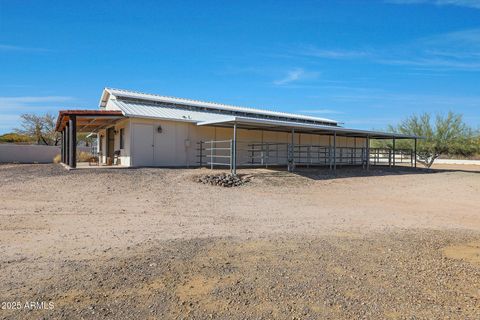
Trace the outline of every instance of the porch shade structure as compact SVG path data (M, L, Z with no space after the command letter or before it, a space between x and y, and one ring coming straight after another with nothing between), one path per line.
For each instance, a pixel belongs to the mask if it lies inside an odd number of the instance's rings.
M124 117L121 111L113 110L63 110L59 112L56 124L56 131L62 134L61 157L64 164L72 168L76 168L76 157L77 133L82 132L86 132L93 133L113 124L118 121L124 118Z
M236 129L253 130L262 130L283 132L287 132L292 134L316 134L329 136L333 136L333 150L331 150L332 158L331 168L336 171L337 165L337 137L365 138L367 154L365 166L368 170L370 166L370 161L369 152L371 139L388 140L395 140L409 139L414 140L415 148L417 140L423 138L414 135L410 135L363 130L346 128L339 126L333 126L299 122L268 119L260 119L248 117L234 116L223 116L214 120L201 122L197 123L198 126L212 126L228 128L234 128L234 137L232 137L236 144ZM236 162L236 147L233 151L232 158ZM233 168L237 168L237 163L232 163ZM416 157L416 147L415 149L415 159ZM291 161L295 161L292 157ZM290 167L294 168L294 164Z

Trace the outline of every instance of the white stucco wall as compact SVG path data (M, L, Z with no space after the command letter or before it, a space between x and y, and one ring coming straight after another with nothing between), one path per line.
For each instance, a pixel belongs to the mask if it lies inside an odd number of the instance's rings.
M0 163L11 163L15 162L22 163L52 163L55 156L61 152L60 146L33 145L0 144Z
M121 164L127 166L131 165L131 150L130 146L131 144L130 119L125 119L108 128L113 128L116 132L114 136L114 150L120 150L120 160ZM97 151L101 156L101 163L106 163L107 141L107 128L98 131L98 147ZM124 148L120 149L120 129L125 129L124 136Z
M0 163L52 163L55 156L61 154L61 146L34 145L28 145L6 144L0 144ZM90 147L77 147L77 151L87 152L91 151Z

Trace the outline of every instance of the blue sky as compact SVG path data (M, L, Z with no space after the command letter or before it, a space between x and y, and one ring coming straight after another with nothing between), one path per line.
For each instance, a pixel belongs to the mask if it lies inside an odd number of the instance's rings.
M464 114L465 120L474 127L480 127L480 0L300 1L14 1L0 0L0 134L18 126L18 116L23 113L56 113L59 109L96 108L102 89L107 86L173 96L307 114L339 120L349 127L368 129L381 129L402 119L411 114L420 112L445 113L451 110Z

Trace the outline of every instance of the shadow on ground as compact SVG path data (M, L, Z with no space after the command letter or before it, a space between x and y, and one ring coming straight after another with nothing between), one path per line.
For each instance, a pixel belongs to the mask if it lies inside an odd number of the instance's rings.
M275 178L298 176L314 180L325 180L358 177L385 176L412 175L441 173L448 172L458 172L475 173L480 174L480 167L479 171L455 169L437 169L418 167L416 168L404 166L391 167L385 166L373 166L367 170L361 166L339 166L336 171L331 170L327 167L297 167L293 172L289 172L283 167L269 167L269 171L260 171L253 173L253 176L260 178Z

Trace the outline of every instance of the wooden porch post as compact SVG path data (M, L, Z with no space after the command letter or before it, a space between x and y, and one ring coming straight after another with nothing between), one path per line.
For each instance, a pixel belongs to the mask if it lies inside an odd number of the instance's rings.
M64 136L65 138L64 130L62 130L61 135L61 163L64 163L64 146L65 148L64 141Z
M74 115L70 115L69 120L69 160L68 165L72 168L76 168L76 132L76 116Z
M67 126L65 126L63 130L63 142L64 146L63 149L63 163L66 164L67 164L67 152L68 148L67 137Z
M64 131L65 129L65 160L64 164L69 165L69 153L70 155L69 148L70 150L69 141L70 143L69 134L69 123L67 122Z

